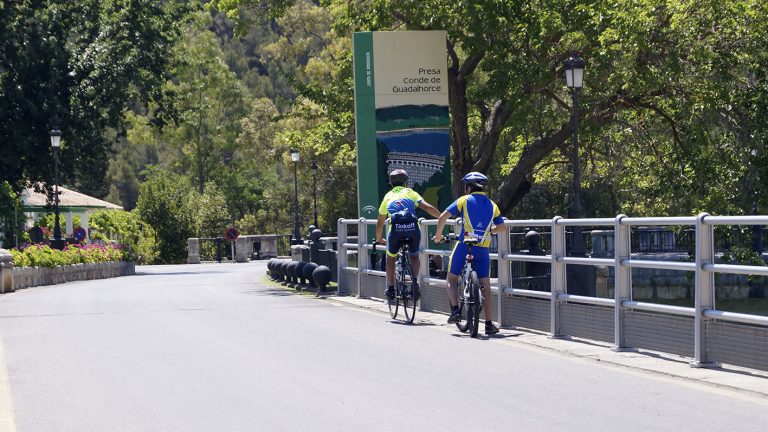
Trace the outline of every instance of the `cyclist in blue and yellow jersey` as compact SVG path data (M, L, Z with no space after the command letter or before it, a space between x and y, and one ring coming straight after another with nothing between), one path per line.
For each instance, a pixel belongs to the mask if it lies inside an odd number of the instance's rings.
M490 335L498 333L499 329L492 322L492 314L490 284L490 265L489 248L491 240L491 233L501 232L505 229L504 222L497 205L487 197L485 190L488 180L486 176L478 172L471 172L462 179L465 185L465 195L459 198L446 209L439 217L434 240L437 244L443 240L442 232L447 220L452 217L461 217L463 222L461 234L457 243L453 250L451 255L447 280L449 286L447 291L451 308L451 314L447 322L455 323L460 317L457 286L458 280L465 263L467 252L466 246L463 242L464 236L472 236L478 239L477 245L473 247L473 269L477 274L484 299L483 306L486 320L485 325L485 334Z
M421 208L434 217L440 217L440 212L435 207L428 203L415 191L407 187L408 175L404 169L395 169L389 175L389 180L392 188L385 196L380 204L376 230L376 242L383 244L382 229L388 216L390 220L390 227L387 242L386 275L387 288L384 295L389 299L393 299L395 294L394 285L394 277L395 263L399 247L399 239L405 237L410 238L409 246L411 267L414 275L419 275L420 262L418 257L420 238L421 234L418 225L418 220L415 213L417 207ZM413 284L414 300L418 300L420 296L420 290L415 277Z

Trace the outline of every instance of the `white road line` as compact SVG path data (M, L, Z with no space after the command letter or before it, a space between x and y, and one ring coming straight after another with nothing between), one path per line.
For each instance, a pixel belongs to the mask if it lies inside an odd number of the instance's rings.
M0 336L0 431L7 432L16 432L13 406L10 389L10 383L5 362L4 347L2 339Z

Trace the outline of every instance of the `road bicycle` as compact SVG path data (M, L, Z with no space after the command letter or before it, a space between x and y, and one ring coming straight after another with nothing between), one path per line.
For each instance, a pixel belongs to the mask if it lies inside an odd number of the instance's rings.
M408 245L411 241L410 237L402 237L399 241L398 252L395 265L395 296L391 299L387 298L390 315L392 319L396 319L398 314L400 304L402 304L405 320L409 324L413 323L416 312L416 305L417 301L414 298L413 281L415 280L410 263L410 257ZM376 247L378 243L374 240L373 245L373 251L376 252Z
M456 326L461 332L465 332L469 331L471 337L476 338L479 330L480 318L482 310L483 298L477 274L472 267L473 260L472 247L478 244L479 240L473 237L465 236L463 242L467 247L467 252L464 266L459 276L459 280L457 284L458 292L458 305L460 313L460 318L456 322ZM459 237L453 233L449 233L444 238L443 242L452 241L457 241Z

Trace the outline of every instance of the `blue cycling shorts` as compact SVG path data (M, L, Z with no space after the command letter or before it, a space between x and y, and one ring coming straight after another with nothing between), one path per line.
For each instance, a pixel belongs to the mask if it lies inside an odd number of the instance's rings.
M489 248L477 246L473 246L472 251L473 256L472 269L476 272L479 279L489 277L490 273L490 263ZM461 242L458 241L452 252L449 263L449 272L454 275L460 275L465 264L467 251L467 246Z

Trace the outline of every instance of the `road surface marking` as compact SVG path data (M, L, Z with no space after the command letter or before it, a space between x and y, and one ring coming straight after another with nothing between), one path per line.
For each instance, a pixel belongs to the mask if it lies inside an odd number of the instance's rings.
M16 432L16 426L15 428L13 406L11 398L10 383L5 362L5 358L2 339L0 336L0 431L9 432Z

